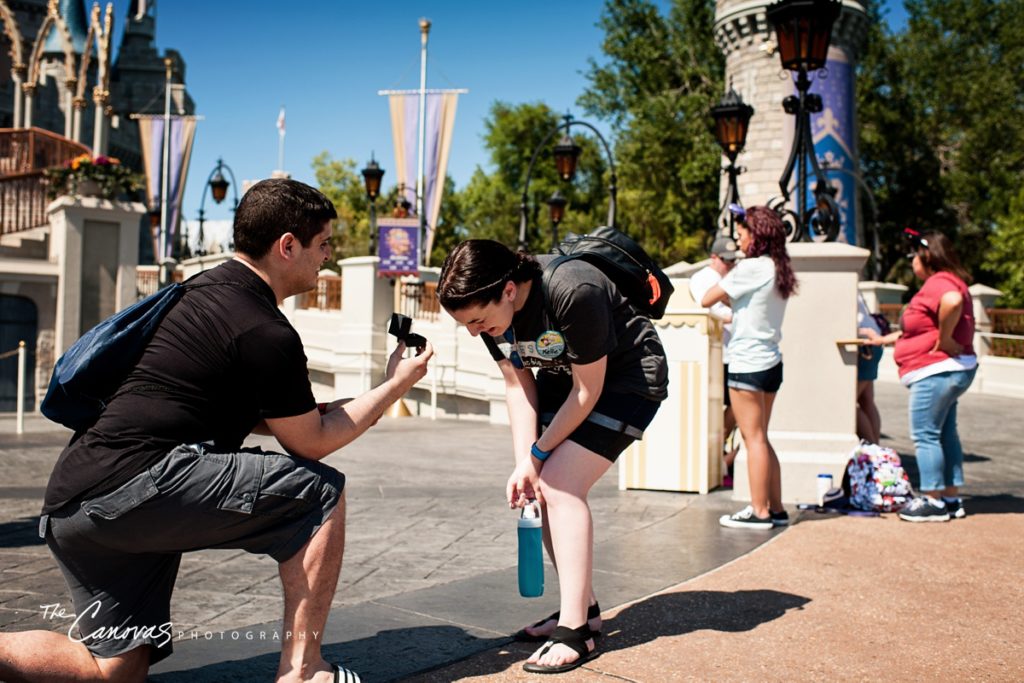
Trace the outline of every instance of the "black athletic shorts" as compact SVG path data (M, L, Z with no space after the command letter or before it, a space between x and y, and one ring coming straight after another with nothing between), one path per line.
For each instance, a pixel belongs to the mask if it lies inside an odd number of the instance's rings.
M589 417L566 438L612 462L633 442L640 439L660 407L660 403L635 394L603 391ZM540 411L538 430L542 432L552 421L556 412L566 400L572 387L572 376L541 372L537 376Z
M57 560L70 589L77 619L77 633L68 634L84 643L95 656L108 658L145 645L153 646L151 664L171 654L174 631L169 605L182 553L211 548L239 549L284 561L300 550L334 511L344 487L345 475L322 463L254 448L230 453L213 452L202 445L179 446L155 464L111 492L68 505L41 518L40 531Z
M734 389L768 393L777 393L783 381L783 364L781 361L768 370L742 373L732 372L727 373L727 386Z

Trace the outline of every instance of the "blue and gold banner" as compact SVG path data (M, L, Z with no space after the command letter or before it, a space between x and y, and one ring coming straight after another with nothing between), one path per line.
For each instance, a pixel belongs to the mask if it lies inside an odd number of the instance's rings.
M167 216L168 223L164 257L170 257L176 239L187 177L197 121L193 116L170 116L168 168L168 190L169 200ZM164 159L163 155L164 117L156 115L138 116L142 154L147 186L147 200L155 210L162 199ZM154 255L158 254L158 235L154 234Z

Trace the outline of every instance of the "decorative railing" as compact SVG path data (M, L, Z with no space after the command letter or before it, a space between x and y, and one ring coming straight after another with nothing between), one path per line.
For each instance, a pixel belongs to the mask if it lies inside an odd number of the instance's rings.
M159 287L159 276L158 267L154 265L139 265L136 271L136 294L138 301L158 291ZM174 269L171 273L172 282L181 282L183 279L183 271L180 269Z
M296 299L296 309L314 309L324 311L340 311L342 307L342 278L339 274L320 274L315 289L298 295Z
M432 321L436 321L440 313L440 305L436 295L437 283L433 282L409 281L411 282L401 282L398 303L400 313L409 317Z
M36 128L27 129L0 129L0 179L4 176L44 170L49 167L60 165L82 154L92 154L88 147L52 132Z
M47 225L46 207L49 200L47 193L48 184L43 172L46 168L62 164L83 153L91 153L88 148L64 137L41 129L0 129L0 235L19 232Z
M1024 309L1010 309L988 308L987 312L992 324L992 334L987 335L990 339L992 355L1017 358L1024 358Z

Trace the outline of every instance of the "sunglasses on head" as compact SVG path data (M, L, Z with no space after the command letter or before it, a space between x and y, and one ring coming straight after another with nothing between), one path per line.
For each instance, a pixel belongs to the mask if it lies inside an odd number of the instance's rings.
M904 236L911 244L911 245L915 250L921 248L927 248L929 244L927 239L921 236L921 233L911 228L905 228L903 232Z

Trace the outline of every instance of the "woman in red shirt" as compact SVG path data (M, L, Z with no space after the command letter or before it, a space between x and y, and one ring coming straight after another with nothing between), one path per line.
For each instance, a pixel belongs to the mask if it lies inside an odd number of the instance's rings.
M899 513L900 518L911 522L944 521L965 516L965 511L958 492L963 483L963 454L956 424L957 402L975 378L977 358L973 349L974 323L972 302L966 283L969 275L961 265L950 240L939 232L921 234L907 229L913 245L912 258L914 275L925 282L905 309L901 321L902 331L881 339L881 343L896 339L894 359L898 366L901 382L910 388L909 418L920 474L920 489L924 494Z

